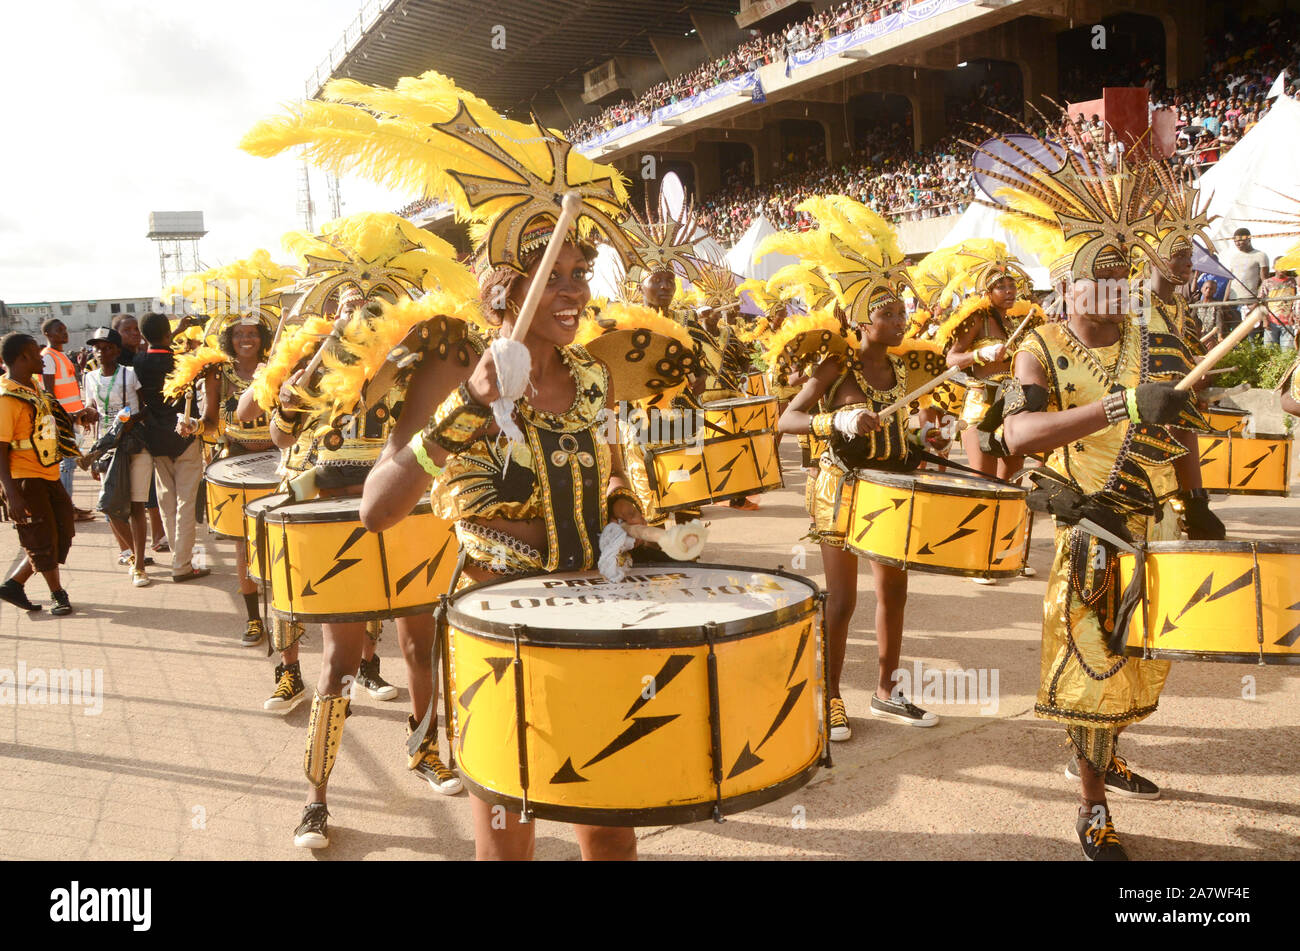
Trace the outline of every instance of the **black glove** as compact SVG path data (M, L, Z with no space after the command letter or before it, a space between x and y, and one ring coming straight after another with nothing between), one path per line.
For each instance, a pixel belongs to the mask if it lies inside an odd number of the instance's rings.
M1176 422L1183 411L1190 408L1190 393L1176 390L1173 382L1151 382L1141 384L1136 387L1136 403L1140 420L1145 423L1160 425L1168 425Z
M1201 540L1220 541L1226 539L1226 529L1221 520L1210 510L1207 496L1182 496L1182 498L1184 505L1184 517L1189 540Z

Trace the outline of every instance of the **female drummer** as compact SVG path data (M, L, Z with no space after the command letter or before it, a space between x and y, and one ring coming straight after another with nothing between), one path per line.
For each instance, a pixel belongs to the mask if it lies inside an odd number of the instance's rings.
M827 446L820 459L811 500L815 534L820 544L826 575L826 617L829 669L830 739L837 741L849 740L851 731L840 687L850 622L856 605L858 557L845 549L843 531L836 531L835 511L848 472L862 468L907 472L916 469L915 451L908 439L905 413L895 413L882 423L875 414L904 395L906 374L902 361L887 351L901 344L907 324L904 303L896 296L885 291L872 299L868 322L862 328L862 346L855 358L823 360L780 418L780 431L822 438ZM896 695L894 674L899 665L907 589L907 571L871 560L877 596L875 620L878 649L878 679L870 703L871 715L919 727L933 727L939 718Z
M974 376L986 384L968 386L962 418L966 425L962 435L962 441L970 466L987 475L1007 479L1021 470L1023 457L1001 458L985 453L980 447L978 426L992 401L992 391L1011 374L1011 356L1007 348L1008 338L1013 329L1007 316L1017 300L1017 280L1006 268L986 268L981 273L976 288L980 296L972 302L972 312L956 331L946 359L948 366L969 369Z
M432 361L412 378L405 415L366 484L362 507L362 520L369 530L384 530L408 513L438 475L434 495L448 504L466 558L464 576L475 583L527 572L592 569L599 555L599 536L607 520L644 524L624 474L618 444L604 441L604 412L615 405L606 367L573 343L590 296L588 282L595 249L571 240L563 243L524 341L531 364L525 396L515 401L515 420L525 432L558 449L549 456L576 454L581 461L583 490L605 501L600 507L578 506L578 500L539 476L533 454L507 445L488 407L499 397L497 364L489 350L470 369ZM505 266L486 271L480 280L486 312L508 339L551 231L541 229L525 238L523 260L528 278ZM535 846L535 826L475 795L471 801L478 859L532 859ZM583 859L636 859L635 829L574 825ZM417 418L430 420L422 432L414 422Z
M219 459L267 451L273 448L267 415L261 413L248 423L240 421L237 411L240 398L248 388L258 367L267 357L272 340L271 329L256 317L244 317L229 322L220 333L219 344L222 351L232 358L230 362L212 366L206 372L203 388L204 400L202 417L187 431L219 433ZM260 614L257 584L248 577L246 547L242 542L236 545L236 564L239 589L246 608L247 626L241 641L242 646L255 646L261 642L266 633Z

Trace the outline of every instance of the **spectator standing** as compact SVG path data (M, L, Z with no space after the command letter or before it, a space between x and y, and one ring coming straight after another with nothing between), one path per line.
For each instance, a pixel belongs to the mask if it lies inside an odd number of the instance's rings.
M1295 323L1296 301L1286 300L1268 306L1269 315L1264 333L1265 342L1281 346L1286 349L1296 349ZM1296 296L1296 284L1294 272L1289 271L1276 271L1263 284L1263 294L1267 299L1290 298Z
M139 395L140 385L133 368L121 365L122 339L118 331L101 327L93 333L89 341L97 355L98 369L87 372L83 380L83 400L97 411L103 427L107 429L120 417L138 417L140 409ZM102 492L99 508L105 512L120 549L119 564L130 567L134 584L141 587L149 582L142 569L152 561L144 555L147 536L145 506L153 480L153 465L136 467L127 456L116 463L127 467L131 501L129 521L114 517L105 506ZM117 451L123 453L128 451L126 443L119 443Z
M140 385L142 439L146 448L133 457L132 486L136 484L136 467L153 466L159 502L168 536L172 544L172 581L182 582L206 576L211 572L206 568L196 568L193 564L196 523L197 492L203 469L200 441L192 436L182 437L176 431L180 408L165 400L162 394L163 383L175 364L171 348L173 332L167 316L149 312L140 319L140 330L149 348L143 353L137 353L133 367ZM182 319L177 330L185 330L192 322L189 317Z
M93 417L83 404L75 367L71 359L63 352L69 338L66 325L58 318L51 318L42 323L41 331L48 344L41 351L43 359L41 374L44 389L58 400L63 409L75 423L89 424ZM76 461L74 457L64 457L60 464L60 479L67 494L71 499ZM74 507L75 516L78 521L93 520L93 512Z
M75 533L73 504L60 478L60 460L78 455L71 419L53 395L40 389L36 381L45 361L38 342L28 334L10 333L0 343L0 354L7 370L0 382L0 484L24 554L16 570L0 587L0 599L30 612L41 609L27 598L24 585L34 573L41 573L49 588L53 602L51 613L60 617L73 611L61 580L59 566L65 562Z
M145 350L143 339L135 316L128 314L118 314L111 322L112 329L116 330L121 338L121 353L118 360L122 366L133 367L135 356ZM159 509L155 485L151 474L149 480L149 493L145 508L149 523L153 552L167 552L169 547Z
M1266 253L1253 247L1250 230L1243 227L1235 231L1233 237L1234 250L1228 251L1221 260L1224 265L1238 280L1229 283L1227 299L1252 302L1242 306L1239 314L1228 317L1232 324L1222 327L1225 334L1238 324L1253 308L1259 296L1261 286L1269 274L1269 259ZM1250 336L1262 339L1264 331L1263 326L1257 326ZM1231 311L1230 307L1221 310Z

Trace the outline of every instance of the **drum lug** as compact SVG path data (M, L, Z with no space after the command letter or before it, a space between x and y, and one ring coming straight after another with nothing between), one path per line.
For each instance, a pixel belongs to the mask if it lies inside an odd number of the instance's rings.
M711 740L711 767L716 796L713 812L713 821L720 824L725 822L721 809L722 801L721 783L722 779L722 752L720 718L719 684L716 653L714 644L717 632L717 622L708 622L703 627L703 634L708 648L707 671L709 702L709 716Z
M529 780L527 738L526 734L527 726L524 697L524 679L520 643L520 636L526 626L517 624L510 627L514 648L514 658L512 664L514 675L518 754L519 762L519 778L521 789L521 812L519 822L528 825L532 820L532 811L529 805Z

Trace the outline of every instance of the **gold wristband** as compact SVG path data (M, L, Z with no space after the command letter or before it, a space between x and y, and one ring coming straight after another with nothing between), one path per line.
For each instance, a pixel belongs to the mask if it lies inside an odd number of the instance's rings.
M810 428L811 434L822 439L827 439L834 433L834 413L822 413L813 416Z
M423 433L416 433L408 444L417 462L426 473L435 478L443 471L429 456L425 444Z
M278 408L272 411L270 418L270 422L275 428L288 435L295 435L296 424L283 418Z
M436 411L433 418L426 427L422 435L450 453L456 453L469 446L493 417L492 411L474 401L468 390L467 385L463 383L448 395Z

